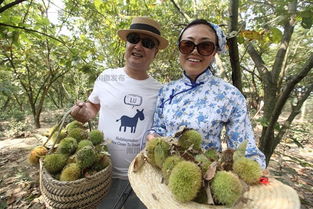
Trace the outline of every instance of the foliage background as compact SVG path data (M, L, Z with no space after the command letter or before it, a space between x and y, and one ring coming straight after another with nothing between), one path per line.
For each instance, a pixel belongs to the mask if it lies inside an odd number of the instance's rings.
M117 30L128 28L131 20L135 16L149 16L161 22L163 35L169 39L170 47L159 53L150 70L150 74L163 83L180 78L181 72L178 62L176 43L180 31L187 23L196 18L203 18L222 26L228 37L238 43L238 53L228 53L216 58L215 73L227 81L240 84L239 88L247 98L250 110L255 119L255 125L261 125L263 129L260 139L260 149L265 152L268 161L277 145L282 139L296 115L302 111L302 118L312 119L308 102L312 98L313 32L313 2L304 0L218 1L194 0L65 0L57 15L58 22L51 22L51 14L48 10L53 6L59 7L60 1L34 0L17 0L13 1L0 1L0 104L2 120L12 119L17 122L23 120L27 114L32 114L35 127L40 127L40 117L42 112L63 108L68 109L78 100L85 100L93 87L93 82L102 71L108 68L120 67L124 65L124 42L120 40L116 34ZM234 30L230 30L232 19L239 17ZM290 114L284 115L284 120L280 120L283 108L288 109ZM230 62L235 58L239 68L234 67ZM231 13L230 11L238 11L238 16ZM233 78L239 72L239 77Z

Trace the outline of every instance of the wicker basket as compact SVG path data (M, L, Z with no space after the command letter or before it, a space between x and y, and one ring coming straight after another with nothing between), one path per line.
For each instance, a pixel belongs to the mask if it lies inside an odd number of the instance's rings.
M42 159L40 159L40 189L47 208L59 209L71 209L86 208L90 209L92 208L96 208L97 205L108 192L111 185L112 177L112 164L111 159L108 166L104 169L88 177L83 178L73 181L59 181L53 178L44 167ZM57 128L52 132L43 146L45 146L54 133L54 131L58 130L57 137L60 133L61 129L64 125L65 120L69 115L71 111L69 110L58 123ZM49 152L50 153L53 151L56 144L56 140L52 146ZM89 128L91 131L91 125L88 121Z
M161 170L157 169L147 162L141 167L139 171L134 172L134 166L135 160L133 160L129 167L128 174L129 180L133 190L139 198L145 205L149 209L166 209L164 208L173 209L231 209L225 206L215 205L201 204L191 201L183 203L176 200L172 194L168 186L162 182L162 174ZM243 194L244 199L236 204L232 209L300 209L300 201L297 192L289 186L282 183L274 178L269 178L269 184L261 184L249 187L251 188ZM139 156L142 152L138 154Z
M68 209L87 208L96 208L97 205L108 192L111 184L112 176L112 165L111 163L104 169L87 178L84 178L73 181L67 182L63 181L59 181L53 178L46 170L43 166L42 160L40 160L40 189L45 202L47 208L64 208Z

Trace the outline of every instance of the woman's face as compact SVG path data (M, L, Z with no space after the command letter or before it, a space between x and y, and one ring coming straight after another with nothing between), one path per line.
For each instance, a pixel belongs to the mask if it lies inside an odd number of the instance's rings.
M216 49L211 55L207 56L203 56L197 51L197 47L195 47L193 51L188 54L182 54L180 51L179 56L180 63L183 69L189 77L193 80L200 74L207 69L207 67L212 63L215 53L216 55ZM213 29L207 25L202 24L198 24L190 27L186 29L182 36L181 41L184 40L191 41L195 43L196 44L198 44L205 41L210 41L214 43L215 45L217 41L215 33Z

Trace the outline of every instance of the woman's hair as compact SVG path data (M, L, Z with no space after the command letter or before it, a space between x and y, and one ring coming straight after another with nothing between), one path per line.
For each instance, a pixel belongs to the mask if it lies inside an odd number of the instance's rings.
M216 38L216 44L218 48L219 46L218 41L218 37L215 30L211 24L211 23L203 19L196 19L194 20L187 25L180 33L178 40L178 44L180 42L183 34L189 27L196 25L203 24L208 26L214 31Z

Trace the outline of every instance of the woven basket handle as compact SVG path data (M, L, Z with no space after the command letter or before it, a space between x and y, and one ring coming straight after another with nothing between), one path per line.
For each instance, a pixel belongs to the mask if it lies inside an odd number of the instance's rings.
M71 111L72 110L68 110L63 116L61 120L59 121L57 125L53 130L46 141L43 145L45 148L46 146L46 145L56 131L56 130L58 131L56 137L56 139L53 144L51 149L49 150L49 154L50 154L55 146L55 144L59 143L59 135L61 131L64 126L64 124L68 116L70 115ZM91 123L92 122L88 121L89 130L91 131Z

